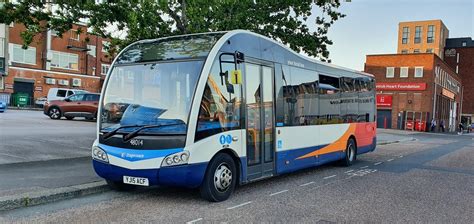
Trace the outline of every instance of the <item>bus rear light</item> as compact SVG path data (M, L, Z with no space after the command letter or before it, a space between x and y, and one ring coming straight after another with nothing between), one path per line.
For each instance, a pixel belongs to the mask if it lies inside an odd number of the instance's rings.
M189 156L189 152L187 151L183 151L185 152L181 152L169 155L166 157L164 159L162 163L162 167L171 166L181 165L189 163L188 162Z

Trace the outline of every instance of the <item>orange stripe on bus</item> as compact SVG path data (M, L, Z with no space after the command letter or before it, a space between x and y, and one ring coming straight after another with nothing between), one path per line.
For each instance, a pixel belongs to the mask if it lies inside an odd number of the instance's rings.
M354 133L356 129L356 124L350 124L349 128L346 131L339 139L332 143L322 148L297 158L298 159L302 159L317 156L324 154L340 151L344 151L346 147L347 143L347 141L350 135L354 134Z

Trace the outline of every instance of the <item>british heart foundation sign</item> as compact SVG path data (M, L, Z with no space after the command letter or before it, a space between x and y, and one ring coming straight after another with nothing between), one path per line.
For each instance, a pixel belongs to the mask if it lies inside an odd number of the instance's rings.
M396 82L392 83L376 83L376 89L379 90L387 90L406 91L421 91L426 89L426 83L403 83Z
M392 95L388 95L378 94L376 97L376 103L377 107L391 107L392 105Z

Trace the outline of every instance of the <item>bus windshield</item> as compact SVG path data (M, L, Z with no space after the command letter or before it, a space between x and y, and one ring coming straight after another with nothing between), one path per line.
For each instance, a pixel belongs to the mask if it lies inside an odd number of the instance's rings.
M197 81L204 62L200 60L176 61L162 61L158 63L136 64L118 66L114 67L110 75L104 94L100 116L100 128L102 132L109 132L120 127L119 133L129 133L137 130L141 126L155 126L153 127L140 130L140 134L148 135L161 134L186 134L188 118Z

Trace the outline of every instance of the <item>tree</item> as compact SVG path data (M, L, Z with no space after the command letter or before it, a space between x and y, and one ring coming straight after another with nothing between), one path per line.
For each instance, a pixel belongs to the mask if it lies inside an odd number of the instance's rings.
M21 35L26 47L32 42L34 36L49 29L53 29L61 33L71 29L73 24L85 20L93 33L103 37L112 39L112 45L121 48L137 40L189 33L242 29L248 30L268 36L281 42L298 52L302 51L311 56L318 57L323 60L327 60L329 56L327 46L333 43L327 36L328 30L333 23L345 15L336 11L340 5L339 0L154 0L144 0L112 1L98 4L90 0L56 0L53 4L47 3L52 1L26 0L16 4L6 3L0 11L0 23L8 24L12 22L24 24L26 28ZM118 31L124 31L127 35L121 38L113 35ZM311 17L312 9L316 9L321 14ZM311 30L309 24L315 24L315 29ZM110 30L111 25L117 29Z

